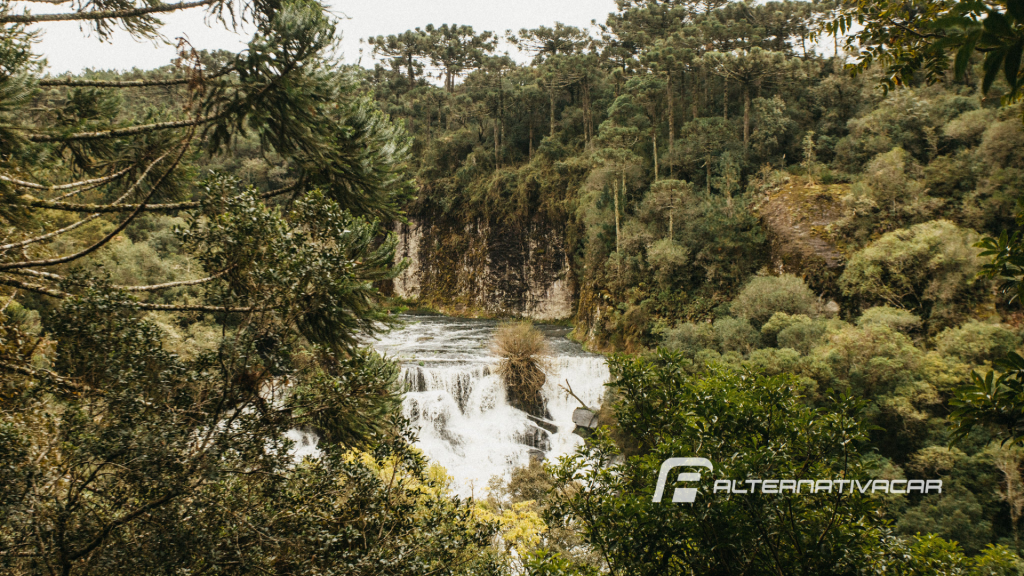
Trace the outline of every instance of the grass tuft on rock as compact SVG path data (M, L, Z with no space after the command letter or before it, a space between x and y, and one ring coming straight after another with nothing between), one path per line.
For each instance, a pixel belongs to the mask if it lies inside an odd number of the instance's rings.
M499 325L491 344L491 350L494 355L500 358L495 371L505 384L509 401L516 407L536 415L542 415L544 405L540 391L546 380L546 372L550 365L550 350L545 337L530 321L509 321Z

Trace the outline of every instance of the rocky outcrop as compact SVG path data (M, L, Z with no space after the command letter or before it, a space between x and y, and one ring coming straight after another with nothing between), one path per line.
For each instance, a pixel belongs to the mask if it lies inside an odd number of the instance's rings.
M829 227L844 217L846 212L842 198L849 192L849 185L808 185L804 183L790 181L788 177L781 185L766 191L758 209L770 245L772 269L776 273L790 273L805 277L815 290L824 294L833 294L835 290L835 281L841 273L845 264L845 255L832 239Z
M409 266L393 283L394 293L404 298L418 301L450 313L524 317L540 320L567 319L573 315L574 292L563 236L555 230L539 225L497 227L479 222L462 228L413 221L398 226L399 245L396 258L409 260Z

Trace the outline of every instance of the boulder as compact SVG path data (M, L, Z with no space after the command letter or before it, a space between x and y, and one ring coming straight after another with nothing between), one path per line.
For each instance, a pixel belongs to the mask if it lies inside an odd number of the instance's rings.
M598 424L598 415L595 413L585 408L580 407L575 409L572 416L574 424L578 427L592 429L597 428Z

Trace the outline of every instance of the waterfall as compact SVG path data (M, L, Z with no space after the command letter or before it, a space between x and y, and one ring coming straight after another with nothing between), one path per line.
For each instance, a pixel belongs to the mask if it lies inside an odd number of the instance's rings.
M587 353L564 337L564 329L543 326L554 356L541 392L545 405L545 418L529 414L510 405L501 379L490 370L498 359L490 354L488 347L496 325L493 321L456 319L441 317L406 318L407 326L383 336L375 345L377 349L399 361L402 367L400 380L405 390L403 413L418 432L418 446L431 460L444 466L455 481L455 490L463 496L482 496L490 479L495 476L508 478L512 468L527 464L532 457L551 459L570 453L583 441L573 433L572 412L580 403L568 394L565 383L590 407L596 409L601 403L609 373L604 358Z

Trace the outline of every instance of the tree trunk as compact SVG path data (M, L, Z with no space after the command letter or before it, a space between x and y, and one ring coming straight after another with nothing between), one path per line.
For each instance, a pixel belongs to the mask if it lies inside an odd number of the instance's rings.
M673 224L674 218L672 210L672 208L670 208L669 213L669 222L668 239L673 239Z
M593 137L593 118L592 114L590 92L589 84L585 79L582 85L582 94L584 118L584 134L587 147L590 147Z
M550 112L549 133L549 137L554 138L555 122L555 95L553 89L550 95Z
M500 166L499 153L499 133L498 120L494 118L493 125L494 151L495 163L495 167L496 171Z
M699 95L697 90L695 86L697 79L691 76L690 82L692 90L690 91L691 97L691 103L693 120L698 119L699 109Z
M653 156L654 172L654 181L657 182L659 176L658 153L656 132L652 131Z
M619 196L618 183L616 182L613 186L614 201L615 231L616 233L615 238L616 252L621 258L620 247L620 225L619 202ZM623 185L625 181L625 176L623 171ZM621 259L619 261L621 264Z
M529 121L529 142L528 147L529 145L528 159L532 160L533 150L534 128L533 121L532 117Z
M671 157L674 141L674 93L672 83L672 76L670 72L668 75L667 88L668 126L668 148L670 156L669 170L670 169L669 177L671 177L672 168Z
M723 119L728 120L728 98L729 94L728 89L728 80L723 77Z
M744 114L743 118L744 128L743 134L744 148L747 149L749 144L750 128L750 93L749 84L744 83L743 87L744 107Z
M702 78L704 90L703 95L703 100L701 108L703 110L710 110L711 108L710 98L709 91L709 80L707 70L702 66Z
M706 187L707 193L710 197L711 191L711 186L710 182L711 178L711 156L709 155L706 159Z

